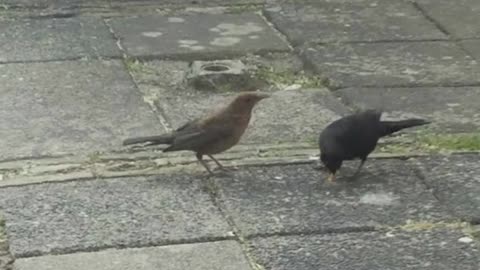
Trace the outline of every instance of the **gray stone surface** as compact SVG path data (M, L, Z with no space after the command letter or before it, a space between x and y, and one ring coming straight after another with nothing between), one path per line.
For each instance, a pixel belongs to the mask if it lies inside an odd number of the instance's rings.
M418 3L422 9L445 29L454 37L459 38L480 38L480 26L478 23L478 19L480 15L480 2L476 0L460 0L456 1L442 0L413 0Z
M408 232L396 231L387 233L383 232L373 233L358 233L318 235L295 236L262 238L253 240L252 248L258 263L264 266L266 270L288 270L292 269L313 270L394 270L416 269L437 270L449 270L454 269L477 270L480 264L480 249L474 242L466 243L460 241L464 236L461 232L452 230L434 230L432 231L414 231Z
M167 243L227 237L230 228L217 209L212 203L208 194L202 190L200 180L193 179L191 175L184 174L175 176L168 175L146 178L127 178L104 180L81 181L59 184L47 184L19 187L5 188L0 190L0 207L4 210L11 251L15 256L20 257L42 254L91 250L113 247L161 245Z
M480 39L475 39L477 40L468 40L460 41L460 44L478 61L480 61Z
M139 94L124 67L120 61L69 61L61 62L0 65L0 92L2 96L0 103L0 136L4 142L0 147L0 158L75 153L106 149L119 148L122 140L129 136L136 135L141 131L158 132L162 131L160 123Z
M98 252L88 253L82 253L54 256L49 256L26 258L18 259L15 264L17 270L83 270L87 269L104 270L156 270L160 269L171 270L183 270L187 269L204 270L250 270L249 266L239 244L233 241L214 242L143 248L117 250L113 249Z
M300 5L296 3L290 3L278 5L272 5L265 9L267 17L296 45L309 41L327 42L344 41L408 40L429 39L443 39L447 37L421 14L412 4L405 1L383 1L360 2L356 1L345 2L339 1L325 1L308 3Z
M480 70L480 65L453 42L390 42L386 43L366 43L319 45L312 48L305 48L302 53L307 62L320 74L329 77L335 86L398 86L421 85L445 85L472 84L480 82L478 74Z
M219 179L216 183L220 186L222 203L241 231L246 234L268 234L282 232L297 232L314 231L327 232L362 229L367 229L372 226L405 224L409 220L432 221L449 218L429 191L415 173L415 168L403 161L393 160L368 160L358 180L350 180L357 163L346 163L339 174L336 185L325 183L326 173L313 169L313 165L290 165L266 167L254 167L238 171L232 179Z
M101 19L94 17L81 17L77 18L35 20L8 20L0 21L0 57L0 62L21 61L55 60L60 59L71 59L83 57L104 57L121 56L120 51L107 27Z
M330 122L347 113L348 109L326 89L300 89L294 90L270 91L271 97L260 102L254 110L250 125L241 141L242 144L311 141L316 141L319 131ZM158 110L170 125L171 128L178 128L187 121L227 104L240 92L245 89L238 89L238 92L206 91L192 89L184 84L185 78L189 71L188 64L183 62L163 61L152 61L140 64L132 69L133 76L144 96L158 107Z
M415 117L420 117L428 119L433 122L427 127L439 130L456 132L467 131L477 131L480 127L480 89L479 87L426 87L424 88L348 88L339 90L335 92L345 103L360 109L366 109L375 108L380 109L386 112L386 116L398 118Z
M426 182L433 190L435 195L444 205L448 207L451 213L462 219L475 222L480 224L480 170L479 165L480 155L462 155L460 156L442 156L416 159L416 163L422 167Z
M135 56L187 56L203 54L210 54L218 58L219 54L242 54L250 52L271 51L288 51L288 45L256 14L196 14L196 15L177 17L166 17L158 15L111 19L109 22L128 54Z

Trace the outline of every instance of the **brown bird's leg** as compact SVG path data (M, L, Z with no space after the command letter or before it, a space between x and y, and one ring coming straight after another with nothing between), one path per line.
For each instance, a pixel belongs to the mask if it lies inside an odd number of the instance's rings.
M219 161L215 159L212 155L206 155L215 162L220 169L225 170L225 166L224 168Z
M197 159L204 167L209 173L210 175L214 175L210 168L208 166L206 162L202 159L203 157L203 155L198 153L196 153L196 157Z
M236 170L236 168L231 167L227 169L226 167L225 167L217 160L211 155L206 155L209 157L215 162L220 169L224 171L229 172L232 170Z

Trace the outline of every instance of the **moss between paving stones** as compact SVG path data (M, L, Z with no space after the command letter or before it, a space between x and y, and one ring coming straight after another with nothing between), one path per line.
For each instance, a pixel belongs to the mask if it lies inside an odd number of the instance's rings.
M472 151L480 151L480 132L477 133L470 133L448 134L441 134L443 135L431 134L426 136L422 136L419 138L420 142L428 148L431 149L459 150Z
M5 230L5 222L2 216L0 216L0 270L8 270L12 269L12 265L14 260L11 255L9 251L8 239L7 238Z
M226 9L225 13L235 14L246 13L246 12L259 11L263 8L263 5L261 4L247 4L243 5L240 5L228 6Z
M253 72L252 71L252 76L256 78L264 81L271 85L292 85L296 84L301 86L303 88L322 88L328 85L328 80L315 75L307 74L303 71L295 73L291 71L286 71L280 72L276 71L273 67L261 66Z
M278 89L293 85L297 85L301 88L323 88L329 85L328 79L317 76L313 74L308 74L303 71L296 72L292 70L288 69L280 71L273 66L259 65L254 68L249 70L245 79L251 81L242 83L246 85L252 85L259 86L256 88L264 88L264 86L273 86ZM139 74L140 73L152 75L157 75L158 71L139 60L134 58L126 58L124 61L126 67L130 72ZM221 85L217 85L215 88L217 92L234 92L238 86L238 82L230 84L228 82ZM248 63L248 59L243 59Z
M418 152L431 153L455 151L480 151L480 133L467 133L445 134L439 134L420 132L410 136L404 136L404 141L400 140L396 142L388 142L380 144L377 150L378 152L399 153L405 153Z

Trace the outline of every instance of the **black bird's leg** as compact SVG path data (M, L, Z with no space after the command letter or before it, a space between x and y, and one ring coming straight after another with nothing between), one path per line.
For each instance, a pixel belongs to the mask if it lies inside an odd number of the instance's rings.
M360 172L366 160L366 158L362 158L360 163L358 167L353 176L354 177L358 176L358 175Z
M336 177L335 173L330 172L328 177L327 180L329 183L333 183L335 181Z
M196 157L197 159L204 167L209 173L210 175L214 175L210 168L208 166L206 162L202 159L203 157L203 155L198 153L196 153Z

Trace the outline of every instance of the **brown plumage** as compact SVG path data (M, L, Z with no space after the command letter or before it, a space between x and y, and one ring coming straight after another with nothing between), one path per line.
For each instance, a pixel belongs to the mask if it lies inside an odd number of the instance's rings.
M268 95L254 92L245 92L235 97L231 103L227 106L204 116L191 121L187 123L171 133L155 136L132 138L126 139L122 145L128 145L142 143L149 143L149 145L165 144L170 145L162 152L188 150L195 152L198 160L210 174L213 174L209 167L203 159L203 155L208 155L220 168L224 167L211 155L220 153L227 150L237 144L248 126L254 106L261 100L268 97Z

